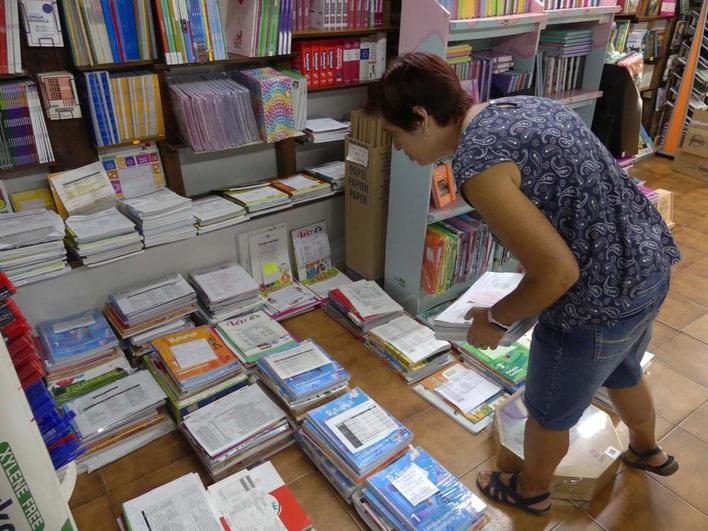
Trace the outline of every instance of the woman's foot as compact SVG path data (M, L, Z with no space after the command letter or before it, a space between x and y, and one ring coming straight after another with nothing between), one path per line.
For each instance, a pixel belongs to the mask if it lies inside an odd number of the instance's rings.
M541 514L549 511L551 506L551 500L549 491L529 490L524 489L516 474L509 474L493 471L483 471L478 474L477 480L477 484L481 491L491 500L512 505L535 514Z
M622 457L623 462L629 466L642 470L645 470L659 475L666 476L671 475L680 469L678 463L673 456L666 454L662 448L658 446L644 450L640 450L634 447L630 444Z

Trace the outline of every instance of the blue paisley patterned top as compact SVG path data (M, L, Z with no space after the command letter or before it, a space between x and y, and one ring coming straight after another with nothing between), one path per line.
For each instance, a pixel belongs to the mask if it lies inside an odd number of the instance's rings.
M515 162L521 173L521 190L547 218L563 237L578 260L580 271L580 279L564 296L542 314L543 320L565 328L579 325L612 326L651 272L666 270L680 260L680 254L669 231L658 212L632 182L595 135L571 109L548 99L522 96L497 99L474 117L464 132L453 161L453 169L459 189L462 182L501 162Z

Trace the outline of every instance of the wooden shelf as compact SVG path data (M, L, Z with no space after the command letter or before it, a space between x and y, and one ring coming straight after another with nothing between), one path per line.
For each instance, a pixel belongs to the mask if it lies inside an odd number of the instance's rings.
M315 92L321 92L328 91L345 89L350 88L365 87L373 85L380 80L374 80L370 81L367 81L349 84L344 84L331 86L317 87L308 87L308 93Z
M131 61L123 63L110 63L91 65L87 65L75 66L76 69L83 72L109 70L107 71L119 71L142 67L153 66L156 62L153 60L144 60L140 61Z
M292 37L293 40L300 39L310 39L327 38L346 37L366 35L375 33L384 32L388 33L397 31L398 27L388 26L384 26L380 27L373 27L353 29L332 30L328 31L316 29L312 29L301 31L293 32Z
M56 162L49 163L39 163L8 168L0 169L0 176L4 179L8 179L16 177L20 177L32 171L36 171L49 170L56 166Z
M158 70L186 69L199 67L218 66L224 66L238 64L261 63L290 59L293 55L282 55L258 57L249 57L232 54L228 54L230 55L228 59L205 62L175 64L155 63L155 68Z
M150 136L120 143L101 146L95 146L97 150L106 150L115 148L128 147L141 144L147 142L153 142L153 143L167 139L166 135L162 135L154 136Z
M29 73L25 71L26 72L17 73L9 74L11 73L1 74L0 75L0 81L10 80L21 79L30 77Z

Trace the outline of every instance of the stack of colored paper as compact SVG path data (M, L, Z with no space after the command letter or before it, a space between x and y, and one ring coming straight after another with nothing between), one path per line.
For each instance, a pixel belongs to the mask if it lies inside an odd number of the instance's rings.
M283 283L277 282L268 286L262 286L259 290L260 295L264 299L266 306L265 311L274 319L279 321L311 311L320 305L321 301L315 293L296 281Z
M258 285L245 271L241 266L235 263L227 263L218 266L194 271L189 274L189 280L197 292L199 299L199 306L198 315L203 322L213 325L222 321L262 309L264 303L258 293Z
M297 345L296 341L284 327L262 311L257 311L250 314L240 317L223 321L217 324L215 330L246 367L253 368L261 357L288 349Z
M63 242L65 227L61 217L54 212L43 209L4 214L0 214L0 271L4 272L16 287L40 280L57 276L71 271L66 261L66 250Z
M371 330L367 336L365 345L389 367L408 383L414 383L449 365L454 362L450 344L446 341L437 340L432 330L408 316L403 315Z
M324 309L328 314L358 337L363 340L365 335L372 329L403 315L403 308L390 297L375 281L361 280L331 290Z
M245 209L241 206L220 196L212 195L192 201L192 207L196 222L197 233L202 234L241 223L249 219Z
M265 393L257 384L251 384L227 395L201 408L195 412L185 416L180 427L212 478L217 480L267 459L293 443L292 431L286 415Z
M399 459L367 479L365 485L353 500L354 506L361 517L372 530L463 529L479 529L485 520L486 504L423 449L416 447L408 451Z
M309 142L316 143L324 143L344 140L350 131L350 123L346 122L342 122L329 118L320 118L316 119L308 119L304 131Z
M223 192L226 197L231 200L244 207L249 214L264 214L288 208L292 205L292 200L288 194L268 184L261 184L257 185L239 188L231 188Z
M162 188L157 191L133 198L124 198L118 204L118 209L137 224L144 239L145 248L190 238L196 236L197 231L194 225L194 216L191 199L183 197L166 188Z
M350 500L353 491L364 483L367 477L396 460L405 452L413 436L412 432L392 416L358 387L346 394L307 413L302 427L298 432L298 441L314 463L331 482L346 500ZM333 477L340 478L332 482Z
M101 265L132 256L141 253L143 248L142 239L133 222L113 207L94 214L70 216L65 222L67 235L67 242L70 252L85 265L90 266Z
M323 197L330 196L333 192L330 184L315 177L304 174L297 174L291 177L276 179L271 182L274 187L288 194L291 198L294 204L312 200Z
M336 161L319 166L308 168L306 171L313 175L330 183L333 191L343 190L345 181L345 163L342 161Z
M319 406L348 391L349 373L314 341L306 340L296 346L280 352L261 357L257 363L260 379L280 400L296 421L301 421L307 411Z

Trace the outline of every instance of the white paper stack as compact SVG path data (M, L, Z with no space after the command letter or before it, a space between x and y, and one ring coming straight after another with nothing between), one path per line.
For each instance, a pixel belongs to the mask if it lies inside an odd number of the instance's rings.
M198 315L203 322L212 325L231 318L262 309L264 303L258 292L258 285L242 267L235 263L227 263L215 267L194 271L189 274L189 280L197 292L199 299L199 306Z
M142 238L138 232L134 223L113 207L94 214L70 216L65 222L67 231L69 249L84 265L91 266L101 265L142 253Z
M272 182L275 187L285 192L292 198L293 204L296 204L332 195L333 192L330 184L315 177L304 174L297 174L286 178L277 179Z
M187 330L195 327L194 323L190 317L182 317L175 320L167 322L154 328L150 329L145 332L134 335L128 338L129 343L128 348L134 359L144 356L153 352L152 343L153 340L163 336Z
M14 213L0 214L0 271L4 272L16 287L70 272L66 259L66 251L63 241L65 230L64 224L60 216L54 212L43 209Z
M213 479L217 480L270 457L293 443L292 430L286 415L265 393L256 383L242 388L211 403L186 416L180 427Z
M333 191L343 190L345 183L345 161L335 161L323 165L305 169L307 172L330 183Z
M192 206L196 222L198 234L206 233L226 227L238 224L249 219L243 206L239 205L220 196L213 195L198 199L193 201Z
M288 194L268 184L237 188L232 188L223 192L226 198L231 200L244 207L249 214L264 214L288 208L292 205L292 200Z
M464 318L466 314L472 307L490 307L516 289L523 277L523 273L486 272L456 301L432 320L437 339L452 341L466 341L467 335L473 320ZM536 317L514 323L509 331L505 334L500 342L501 346L509 346L515 342L535 324Z
M308 141L314 143L320 143L340 141L344 140L349 133L350 129L350 123L338 121L330 118L307 119L304 132Z
M157 191L133 198L126 198L121 200L118 205L119 210L135 222L144 238L145 248L189 238L196 236L195 222L191 199L180 196L165 187Z

